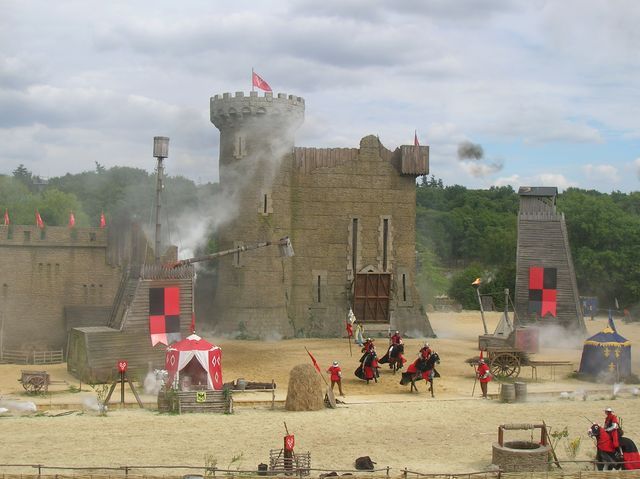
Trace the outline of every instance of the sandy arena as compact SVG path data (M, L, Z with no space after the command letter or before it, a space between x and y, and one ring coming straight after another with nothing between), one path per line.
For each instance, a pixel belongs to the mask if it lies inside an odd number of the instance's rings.
M535 356L535 360L571 360L574 368L538 368L538 382L532 382L532 368L523 367L519 379L528 381L529 402L522 404L503 404L496 399L480 400L478 385L473 398L474 371L464 360L477 354L477 336L482 330L479 312L433 313L429 317L439 338L428 341L443 359L438 369L442 377L435 382L435 400L427 394L424 382L419 384L420 394L411 394L387 368L381 369L380 383L367 385L353 375L360 353L356 347L350 357L347 340L290 340L274 342L234 341L206 337L222 347L224 381L242 378L252 381L276 381L278 388L276 410L270 410L271 393L251 392L235 394L236 408L234 415L168 415L145 409L112 407L107 417L100 417L91 411L82 412L83 397L96 397L84 384L80 393L69 392L69 386L79 387L78 381L66 373L66 365L46 366L54 383L48 396L27 397L18 381L21 369L39 369L32 366L0 365L0 402L17 399L36 402L40 411L34 414L0 416L2 446L0 450L0 463L72 466L169 465L178 464L204 466L206 456L215 459L219 468L251 469L268 460L269 450L281 447L285 421L296 436L296 452L310 451L313 469L352 469L354 458L369 454L380 469L389 466L396 475L404 468L422 472L468 472L488 469L491 461L491 445L497 438L497 426L504 423L537 423L544 420L555 431L568 426L569 438L582 437L582 445L576 459L588 460L594 456L594 446L586 434L588 424L583 415L602 422L604 407L611 406L622 419L626 435L640 444L639 398L631 393L635 385L624 385L618 397L612 400L612 386L583 382L567 377L579 365L581 346L572 348L562 342L558 348L545 348ZM343 368L344 405L315 412L285 412L283 405L289 371L293 365L310 361L303 347L307 346L324 369L337 359ZM618 321L618 331L635 345L640 338L640 323L626 324ZM422 340L406 340L406 356L412 361ZM591 335L606 326L606 318L586 322ZM509 438L530 440L531 432L511 432ZM34 473L31 468L4 468L5 473ZM556 450L561 460L568 458L562 441ZM488 385L490 394L497 394L499 384L495 380ZM633 356L633 372L640 371L638 354ZM488 315L492 332L499 314ZM47 417L65 410L78 411L65 416ZM378 351L383 351L387 339L378 338ZM145 403L154 403L155 397L142 395ZM564 399L561 392L577 393ZM127 391L127 402L134 402L133 396ZM241 459L231 464L232 457L240 455ZM570 469L590 467L566 465ZM119 388L113 398L119 401ZM136 471L154 474L158 471Z

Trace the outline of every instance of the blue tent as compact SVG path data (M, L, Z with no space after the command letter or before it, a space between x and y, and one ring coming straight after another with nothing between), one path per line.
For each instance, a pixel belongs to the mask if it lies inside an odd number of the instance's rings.
M579 373L587 375L616 381L627 377L631 375L631 342L617 333L612 316L610 311L608 326L604 329L586 340L585 339Z

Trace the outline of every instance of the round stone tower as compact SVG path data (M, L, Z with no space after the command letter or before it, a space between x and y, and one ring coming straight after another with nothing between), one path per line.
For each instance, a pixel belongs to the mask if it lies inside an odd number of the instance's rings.
M218 249L222 250L244 245L248 246L263 241L274 241L291 234L291 172L293 160L294 134L303 122L305 104L302 98L291 95L266 93L263 97L252 91L247 97L242 91L232 95L228 93L210 98L210 121L220 130L219 176L223 194L225 221L218 229ZM218 278L212 315L217 332L230 334L237 333L251 337L269 337L288 336L293 333L287 314L289 294L292 280L291 258L281 258L277 245L219 259L218 264Z

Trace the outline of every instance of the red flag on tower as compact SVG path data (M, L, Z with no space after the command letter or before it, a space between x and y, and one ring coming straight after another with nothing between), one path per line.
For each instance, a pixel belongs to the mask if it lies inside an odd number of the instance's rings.
M35 212L36 224L38 228L43 229L44 229L44 225L45 226L43 221L37 209Z
M69 228L74 228L75 226L75 216L73 212L70 212L68 227L69 225Z
M272 92L272 90L268 83L252 70L252 85L264 91L268 92Z
M10 220L9 216L8 209L5 209L4 218L4 224L5 226L9 226L10 224Z
M106 219L104 213L105 212L101 212L100 219L100 228L105 228L106 226Z
M420 146L417 135L417 130L414 130L414 146Z

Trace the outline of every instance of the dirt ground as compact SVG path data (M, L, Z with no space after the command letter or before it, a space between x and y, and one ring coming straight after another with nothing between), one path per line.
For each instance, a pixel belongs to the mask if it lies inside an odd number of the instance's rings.
M336 359L343 367L345 397L338 409L312 412L287 412L279 401L274 411L270 409L271 394L251 392L236 394L236 412L232 415L162 415L150 409L113 408L105 418L83 408L82 403L96 397L84 384L80 393L69 392L80 384L66 372L65 365L46 366L54 383L47 396L27 397L17 380L24 366L0 365L0 405L13 401L34 401L38 406L38 413L0 415L0 463L38 463L52 465L116 466L121 465L177 464L204 465L206 456L216 461L219 468L253 469L261 462L268 462L269 450L281 447L285 421L295 435L297 452L311 451L312 467L324 469L352 469L354 458L369 454L379 467L389 466L397 473L404 468L424 472L467 472L487 469L491 461L491 444L497 439L497 426L506 423L538 423L544 420L556 431L567 427L569 440L580 436L582 443L577 459L591 459L594 449L586 433L589 424L583 416L602 421L604 408L611 405L623 419L626 435L640 443L639 397L632 392L637 385L623 385L614 400L612 386L578 381L567 376L580 365L581 341L558 334L550 338L557 347L541 349L535 360L572 360L574 368L538 368L538 381L533 382L531 369L524 366L518 379L528 381L529 402L522 404L504 404L495 399L485 401L471 394L474 384L473 370L464 360L477 354L477 337L482 331L479 312L433 313L429 317L439 338L427 340L443 359L438 367L441 377L435 381L435 399L430 397L423 382L417 395L398 383L399 377L382 368L380 383L367 385L353 375L360 353L355 347L351 357L347 340L289 340L273 342L235 341L206 337L222 347L224 380L275 381L278 386L277 400L285 399L289 370L296 364L310 362L303 346L307 346L325 370ZM640 337L640 323L628 324L618 323L618 332L636 344ZM412 360L424 340L407 339L406 356ZM591 335L606 326L606 317L586 322ZM531 440L531 432L508 431L508 439ZM558 444L559 459L567 458L566 439ZM490 332L496 326L498 314L488 314ZM640 372L640 359L633 356L633 372ZM496 381L490 383L490 393L497 394L499 386ZM380 352L386 346L386 338L378 338ZM28 469L6 469L2 472L32 472ZM144 402L153 403L156 398L143 395ZM77 412L62 416L52 416L66 410ZM127 391L127 402L133 402L133 396Z

